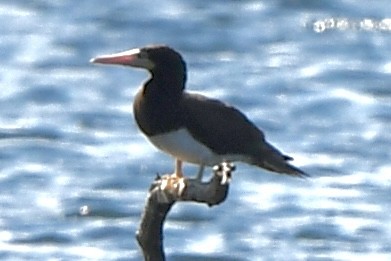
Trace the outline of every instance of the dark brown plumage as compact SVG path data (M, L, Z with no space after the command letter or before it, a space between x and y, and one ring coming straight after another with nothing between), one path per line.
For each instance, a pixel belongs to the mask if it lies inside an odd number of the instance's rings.
M91 60L95 63L117 64L147 69L152 76L137 93L134 103L134 113L137 124L141 130L155 146L175 157L177 165L175 173L182 177L181 162L186 161L200 165L200 178L204 166L211 166L219 163L224 160L231 161L242 161L274 172L303 177L308 174L288 163L292 158L283 154L267 142L263 133L243 114L238 110L217 100L184 91L186 80L186 65L179 53L166 46L152 46L111 55L101 56Z

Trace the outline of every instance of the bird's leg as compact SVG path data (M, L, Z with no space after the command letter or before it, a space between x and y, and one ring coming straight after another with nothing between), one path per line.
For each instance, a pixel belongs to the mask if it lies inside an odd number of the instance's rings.
M183 178L184 176L182 170L182 161L178 159L176 159L175 165L175 169L174 176L176 176L178 178Z
M202 181L203 174L205 166L206 165L200 165L199 170L197 174L196 178L198 181Z
M181 196L186 186L184 176L182 170L182 161L178 159L176 159L175 164L175 170L173 174L171 175L166 175L162 177L161 186L159 187L163 190L168 191L175 194L179 196Z
M175 170L173 174L169 175L165 175L161 177L161 181L160 188L161 190L166 191L172 194L174 194L178 196L181 196L184 191L186 185L185 183L185 179L182 170L182 161L178 159L176 159L175 164ZM163 200L169 202L167 201L169 200L165 199Z

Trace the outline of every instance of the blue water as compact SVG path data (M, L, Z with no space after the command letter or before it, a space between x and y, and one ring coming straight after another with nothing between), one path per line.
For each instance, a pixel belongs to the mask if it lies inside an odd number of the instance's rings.
M226 202L211 209L203 205L179 203L171 211L165 226L165 248L169 260L391 260L391 31L354 27L317 32L315 23L332 18L347 19L356 23L370 19L378 22L391 17L388 0L365 1L249 1L140 1L2 0L0 7L0 260L141 260L142 256L135 239L148 188L156 174L173 171L173 160L150 145L137 129L132 116L132 101L137 88L147 76L147 72L117 67L93 66L87 61L94 56L155 43L168 44L181 52L188 63L189 89L222 99L244 111L266 134L271 143L295 158L295 163L313 176L307 181L276 175L239 163ZM184 171L191 177L197 168L188 165ZM81 216L80 209L84 206L90 213Z

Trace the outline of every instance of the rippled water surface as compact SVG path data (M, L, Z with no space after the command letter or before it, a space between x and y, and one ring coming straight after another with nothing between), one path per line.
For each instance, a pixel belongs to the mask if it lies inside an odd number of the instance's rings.
M272 174L244 164L238 164L227 201L217 207L209 208L203 205L180 203L171 211L165 226L165 248L169 260L391 260L391 32L356 28L315 32L313 23L331 18L345 18L360 22L365 19L381 20L390 17L388 0L364 2L344 1L137 1L3 0L0 4L0 238L0 260L141 260L142 256L134 236L139 224L148 188L156 173L170 172L173 168L173 160L150 145L137 129L132 116L132 100L137 88L148 76L147 72L117 67L92 66L88 61L93 56L156 43L168 44L181 52L188 63L188 88L223 100L238 107L262 129L271 143L295 158L295 164L311 174L312 179L302 180ZM196 167L188 165L184 171L190 175L196 172ZM88 205L89 215L81 215L78 209Z

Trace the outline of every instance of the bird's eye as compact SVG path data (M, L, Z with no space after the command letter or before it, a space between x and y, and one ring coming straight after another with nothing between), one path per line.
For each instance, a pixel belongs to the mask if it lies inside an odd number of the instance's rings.
M138 58L143 59L148 59L148 54L146 52L142 51L140 51L138 55Z

